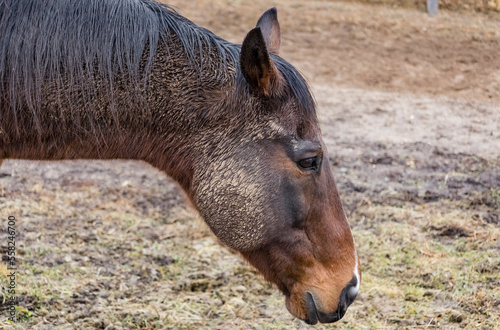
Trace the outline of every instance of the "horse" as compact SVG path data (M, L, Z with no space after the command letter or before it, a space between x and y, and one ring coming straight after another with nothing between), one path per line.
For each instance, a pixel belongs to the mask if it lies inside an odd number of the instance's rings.
M361 269L352 234L341 203L316 114L316 105L306 81L293 66L280 57L281 31L275 7L265 12L239 45L228 42L183 17L170 7L151 0L2 0L0 4L0 161L10 158L31 160L122 159L142 160L158 168L176 181L220 242L237 251L284 294L287 308L292 315L310 324L335 322L341 319L358 294L361 277Z

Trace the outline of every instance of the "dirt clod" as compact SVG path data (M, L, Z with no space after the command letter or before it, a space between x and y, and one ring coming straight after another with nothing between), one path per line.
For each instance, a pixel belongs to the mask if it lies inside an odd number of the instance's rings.
M450 226L437 227L431 226L430 229L435 231L437 232L436 234L437 236L446 237L456 238L461 237L468 237L469 235L468 231L463 228L462 228L455 226L450 225Z
M459 323L461 323L463 321L463 317L460 313L456 312L452 312L449 317L450 322Z

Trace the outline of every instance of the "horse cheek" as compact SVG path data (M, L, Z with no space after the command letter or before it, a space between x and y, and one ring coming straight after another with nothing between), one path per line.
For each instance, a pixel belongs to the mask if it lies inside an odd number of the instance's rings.
M240 251L248 251L264 244L266 235L265 221L268 205L265 196L265 185L261 182L255 182L255 174L250 167L241 166L241 160L227 160L221 162L197 180L195 191L195 204L205 221L220 241L231 248ZM233 170L230 168L239 168Z

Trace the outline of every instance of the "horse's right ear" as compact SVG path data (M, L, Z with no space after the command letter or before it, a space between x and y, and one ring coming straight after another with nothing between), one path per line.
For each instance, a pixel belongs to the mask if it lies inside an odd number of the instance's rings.
M248 83L254 91L269 95L271 91L272 81L276 79L277 75L277 70L272 60L269 55L264 37L263 36L260 27L256 27L248 33L241 47L240 62L242 73Z
M281 42L281 34L279 22L277 16L277 10L275 7L266 11L260 18L256 26L261 28L266 44L268 51L273 54L278 55L280 50Z

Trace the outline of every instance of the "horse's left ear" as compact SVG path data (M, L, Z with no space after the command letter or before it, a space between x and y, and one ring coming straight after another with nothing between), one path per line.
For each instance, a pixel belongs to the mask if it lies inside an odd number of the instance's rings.
M271 8L264 13L259 19L256 27L248 33L242 45L240 57L240 62L242 71L245 78L249 84L253 89L266 95L271 94L272 80L276 79L279 75L277 70L269 54L270 53L278 55L281 43L281 36L279 23L277 17L277 12L276 8Z
M254 91L266 95L271 95L272 83L278 75L278 72L267 50L266 44L260 27L256 27L247 34L241 48L240 61L241 68L243 75L247 82Z

